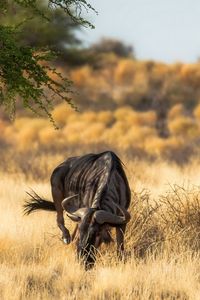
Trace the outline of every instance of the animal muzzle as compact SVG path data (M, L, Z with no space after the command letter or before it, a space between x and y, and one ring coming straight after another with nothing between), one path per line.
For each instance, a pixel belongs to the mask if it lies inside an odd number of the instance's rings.
M96 259L96 248L92 245L87 244L84 248L82 244L78 244L80 245L77 245L77 255L79 260L81 260L84 265L86 270L87 270L93 267L95 263Z

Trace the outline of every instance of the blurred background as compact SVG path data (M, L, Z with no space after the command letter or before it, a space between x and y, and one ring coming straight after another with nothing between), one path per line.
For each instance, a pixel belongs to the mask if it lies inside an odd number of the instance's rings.
M2 160L1 164L4 169L13 168L6 163L8 157L15 158L18 168L24 172L29 166L28 162L33 165L34 157L40 155L58 156L58 161L67 156L110 149L134 159L144 159L151 162L155 160L162 159L180 164L184 164L194 157L198 157L200 141L200 40L199 30L200 22L200 4L198 0L193 0L192 5L189 0L165 1L154 0L100 1L95 0L90 2L99 14L91 11L84 16L97 27L95 29L85 28L75 23L58 9L52 9L47 12L51 22L46 21L39 16L35 16L21 25L21 32L18 36L19 42L23 45L29 45L33 47L47 47L59 53L53 64L63 75L73 80L71 99L78 106L79 112L74 111L68 104L57 102L52 112L59 130L55 130L47 118L36 116L18 104L15 121L11 122L5 112L0 107L0 140ZM13 6L11 10L0 19L0 24L12 25L17 24L30 16L29 10ZM45 9L41 0L41 9Z

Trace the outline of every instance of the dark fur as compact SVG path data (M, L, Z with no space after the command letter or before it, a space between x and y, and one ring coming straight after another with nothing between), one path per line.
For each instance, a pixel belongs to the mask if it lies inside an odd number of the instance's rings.
M93 211L90 216L84 218L77 227L78 236L77 243L78 254L83 253L83 256L87 256L86 262L91 263L95 261L92 256L91 247L96 248L103 242L109 243L112 239L109 232L109 227L107 228L102 225L96 224L92 217L95 210L104 210L116 214L120 214L113 202L126 209L129 207L131 196L130 190L127 178L123 168L123 164L117 155L110 151L97 154L89 154L79 157L71 157L55 168L51 176L51 182L52 194L54 203L41 198L35 192L27 193L31 198L24 203L24 213L28 215L33 212L40 209L57 212L57 223L63 234L63 238L69 243L75 234L70 235L69 230L64 226L63 208L61 204L63 199L69 196L78 194L77 198L73 200L75 208L90 207ZM117 249L119 255L124 251L124 235L126 224L120 226L116 225ZM83 242L88 235L86 247Z
M79 194L81 199L80 207L83 203L85 207L86 206L91 207L95 198L99 203L100 206L109 185L109 182L112 172L116 170L120 175L122 177L125 184L128 188L128 182L123 168L123 164L117 155L111 151L98 154L88 154L81 157L76 157L71 160L70 164L70 168L68 172L63 179L63 185L65 193L65 196L67 196L71 193L72 194ZM103 160L98 162L105 154L109 154L111 161L111 165L107 166ZM126 197L127 201L124 207L128 208L130 203L130 188L125 189L127 193ZM103 182L105 177L106 171L108 174L104 184ZM89 186L87 186L87 182L91 182Z

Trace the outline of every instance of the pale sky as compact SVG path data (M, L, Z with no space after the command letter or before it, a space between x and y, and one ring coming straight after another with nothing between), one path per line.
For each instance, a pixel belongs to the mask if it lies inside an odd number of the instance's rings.
M194 62L200 57L200 0L91 0L87 2L90 2L100 14L96 15L89 12L87 18L97 27L93 30L87 29L82 32L81 36L87 45L98 40L102 37L111 37L119 39L129 44L134 46L137 59L152 59L172 63L177 61Z

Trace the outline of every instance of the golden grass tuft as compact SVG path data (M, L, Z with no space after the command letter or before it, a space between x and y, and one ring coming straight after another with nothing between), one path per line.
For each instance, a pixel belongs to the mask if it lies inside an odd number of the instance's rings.
M169 129L172 134L176 136L184 136L185 138L198 137L200 132L199 131L198 125L196 124L194 120L188 117L182 117L179 117L174 120L170 121L168 124Z
M50 147L54 146L57 148L64 143L64 139L63 132L60 130L56 130L53 128L49 126L40 130L38 135L39 141L42 147L43 146L49 145L47 146Z
M148 152L149 153L153 155L154 154L155 154L161 158L162 156L166 156L170 153L172 153L183 148L183 141L180 139L173 137L171 137L167 139L163 139L157 136L152 136L152 138L146 140L144 147Z
M19 150L26 150L30 148L31 146L32 150L38 146L38 138L40 130L46 126L47 126L48 122L47 120L41 118L39 119L29 119L23 118L16 121L14 125L14 130L16 130L16 143L18 144Z
M92 76L91 72L92 72L90 68L88 67L90 66L86 66L81 68L80 68L77 70L72 71L71 73L71 77L72 81L77 85L75 86L81 87L88 84L88 82L91 78Z
M180 103L175 105L169 110L168 117L171 120L177 119L175 118L180 117L184 115L185 109L183 105L184 104L180 104Z
M99 111L97 117L98 121L104 123L106 125L111 125L114 121L114 117L112 111Z
M200 119L200 104L199 104L195 107L194 111L194 115L198 121L199 123Z
M117 83L124 84L129 84L133 82L134 74L135 76L136 69L135 65L136 65L134 61L130 59L124 59L119 61L115 70L115 79Z
M97 122L96 123L89 126L85 128L81 135L81 139L83 143L87 144L100 143L102 139L102 134L105 130L105 127L103 123Z
M56 106L52 113L53 118L54 118L56 123L60 126L64 126L68 121L69 116L70 116L76 113L74 111L68 104L65 103L63 103Z
M81 121L84 122L89 126L90 123L95 123L97 120L97 116L98 114L92 111L89 111L82 113L81 117Z

